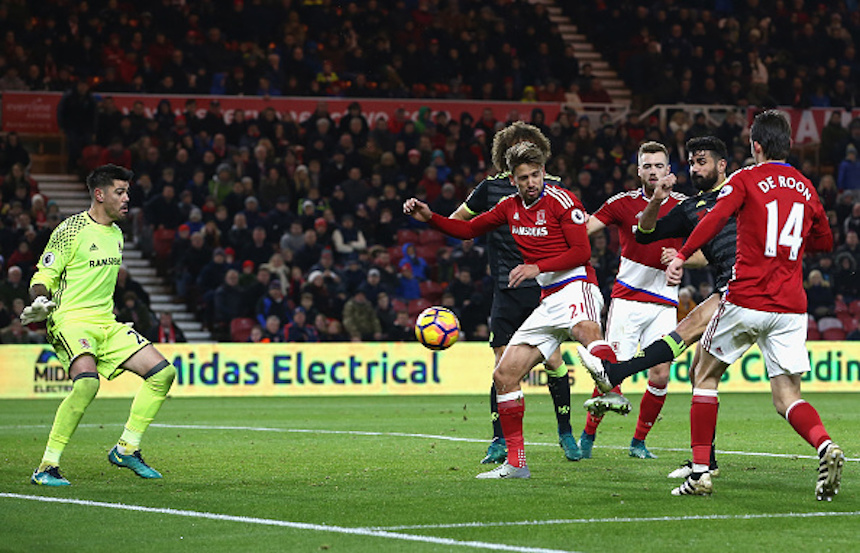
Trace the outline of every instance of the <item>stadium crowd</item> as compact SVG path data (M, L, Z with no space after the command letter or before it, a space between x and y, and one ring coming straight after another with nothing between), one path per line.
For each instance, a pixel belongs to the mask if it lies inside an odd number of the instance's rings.
M155 263L218 340L285 341L411 340L413 317L426 305L439 303L459 314L466 338L486 341L491 289L482 243L451 241L403 216L402 201L412 195L428 201L435 212L451 214L484 176L495 173L488 154L494 133L506 124L487 111L482 118L422 110L416 118L365 119L362 97L428 97L563 101L578 97L551 122L539 108L520 111L551 139L553 156L547 167L593 211L615 193L637 187L636 148L645 139L667 144L680 191L689 193L685 140L711 133L725 140L731 154L729 173L749 163L749 143L741 113L730 113L718 128L680 108L664 128L656 118L592 119L570 105L605 99L587 63L580 65L541 5L522 2L371 1L358 3L236 1L229 10L217 10L213 2L159 3L147 11L111 0L76 4L0 2L0 26L7 40L0 58L0 90L63 90L58 119L68 138L74 169L89 155L92 163L116 163L135 172L127 234ZM687 9L667 0L648 10L622 2L576 3L574 14L601 50L622 70L642 109L653 103L820 106L805 89L789 99L778 79L800 79L804 88L819 82L830 106L852 108L856 81L852 39L860 27L858 12L841 6L803 11L803 0L765 12L753 1L712 11ZM806 258L811 336L859 338L860 288L856 268L860 260L860 118L844 128L837 114L823 131L820 162L792 160L816 185L830 217L837 247L832 254ZM15 325L38 254L60 219L56 202L47 201L27 174L29 155L12 132L0 144L3 204L0 341L39 340L38 331ZM310 118L301 122L269 108L255 118L235 109L227 118L216 100L201 118L195 102L164 98L151 118L140 104L124 115L109 95L117 92L214 94L348 96L356 99L337 123L322 97ZM125 274L115 296L119 317L158 341L177 339L176 326L165 316L156 321L143 288ZM618 265L617 236L609 232L593 237L592 262L607 297ZM686 272L679 317L711 293L712 279L707 269ZM793 59L782 54L811 27L818 57ZM609 40L610 22L625 21L612 32L628 41ZM661 87L645 86L657 74Z

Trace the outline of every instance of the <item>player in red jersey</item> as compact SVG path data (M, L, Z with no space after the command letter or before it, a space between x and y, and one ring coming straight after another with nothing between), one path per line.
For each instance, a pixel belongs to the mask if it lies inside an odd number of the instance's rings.
M506 197L490 210L468 221L449 219L433 213L426 204L412 197L404 203L404 212L454 237L468 239L482 235L507 223L525 261L510 271L509 286L516 287L526 279L535 278L541 287L541 302L512 337L494 372L499 414L508 449L507 461L492 471L479 474L477 478L527 478L531 475L526 463L522 427L524 400L520 382L532 367L546 359L570 336L585 345L593 355L603 359L616 358L609 345L603 339L599 320L603 302L590 261L591 250L586 231L587 216L580 201L568 191L545 181L546 154L533 143L523 142L512 146L505 155L513 184L519 192Z
M611 295L612 299L606 323L606 337L620 362L629 360L636 354L639 346L643 349L672 331L677 323L678 286L669 286L664 272L666 264L661 261L663 248L679 249L683 243L681 238L664 239L650 244L637 244L635 234L641 214L646 210L658 185L672 186L676 178L670 172L668 151L665 146L657 142L650 141L642 144L638 152L638 173L642 186L638 189L617 194L609 199L592 215L587 224L588 234L602 231L606 226L615 225L618 229L621 248L621 263ZM663 362L649 369L647 389L642 398L636 427L629 449L629 456L645 459L656 457L645 447L645 439L659 415L665 402L671 362ZM585 403L592 405L579 441L583 458L590 458L603 410L598 407L614 393L604 395L595 387L593 399ZM687 197L672 191L659 206L657 216L664 216ZM621 392L616 386L612 392Z
M804 252L831 251L833 240L826 215L815 189L809 180L785 161L790 151L790 124L777 110L768 110L757 115L751 128L751 148L756 164L734 172L724 184L714 207L701 221L666 270L669 281L677 284L681 279L683 261L713 237L734 214L737 222L737 255L733 276L719 308L709 324L701 341L704 350L694 372L694 386L690 417L693 471L683 484L672 491L672 495L709 495L713 489L708 469L710 444L716 425L718 409L718 384L727 367L736 360L755 342L760 346L768 374L775 408L803 438L816 448L819 456L819 475L815 490L817 500L830 500L838 493L844 456L842 449L831 440L816 410L800 397L801 376L811 369L805 344L807 327L807 299L802 283L802 259Z

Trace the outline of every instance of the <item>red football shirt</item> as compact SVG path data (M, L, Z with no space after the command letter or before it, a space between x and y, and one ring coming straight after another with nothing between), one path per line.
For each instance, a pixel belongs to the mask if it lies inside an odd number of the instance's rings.
M506 223L522 254L525 264L536 264L542 273L536 279L542 288L544 296L560 289L566 284L575 280L586 280L596 284L595 273L590 264L591 251L585 224L587 218L581 202L567 190L546 182L542 195L531 205L526 206L518 193L504 198L490 210L468 221L450 219L434 214L430 222L432 226L456 238L467 239L482 235Z
M738 170L729 177L723 186L714 207L699 223L678 254L685 259L712 238L722 227L731 215L737 214L737 254L733 276L728 285L727 300L740 306L761 311L787 313L806 313L807 299L803 286L802 259L804 251L831 251L833 240L826 214L813 184L796 169L784 162L766 162Z
M643 302L676 306L678 302L678 286L668 286L664 270L665 266L660 260L663 246L678 249L682 246L683 240L679 238L666 239L648 244L640 244L635 239L635 233L641 213L649 203L643 189L619 193L607 200L593 216L607 225L616 225L619 229L619 239L621 247L621 262L611 297ZM687 197L673 191L660 207L658 217L664 216L675 206Z

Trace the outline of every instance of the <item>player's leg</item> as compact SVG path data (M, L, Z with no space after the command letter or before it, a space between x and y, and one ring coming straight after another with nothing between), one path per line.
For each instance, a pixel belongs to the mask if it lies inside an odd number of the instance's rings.
M69 373L72 379L72 390L57 409L44 454L40 464L31 477L31 482L38 485L59 486L69 485L69 481L62 476L59 471L60 458L81 420L85 411L97 394L100 382L95 359L92 354L79 354L69 366ZM61 361L68 358L68 352L57 348ZM62 339L62 335L57 335L56 339Z
M570 421L571 402L570 385L567 366L562 357L560 347L553 352L553 354L544 363L548 379L547 385L553 401L559 439L559 444L568 460L577 461L582 458L581 452L576 440L573 436Z
M638 354L625 361L612 365L608 368L609 380L614 385L618 385L629 376L648 369L661 363L669 363L679 356L691 345L697 342L701 337L720 302L720 295L716 293L710 296L687 315L677 326L674 330L649 345Z
M665 403L671 367L671 362L665 362L657 365L649 369L647 387L642 397L636 427L629 450L630 456L644 459L657 458L645 447L645 440L659 416ZM636 305L635 315L629 318L638 323L640 343L644 345L649 345L658 341L677 324L677 309L671 306L655 304Z
M805 347L806 327L806 317L802 314L773 314L775 322L764 339L759 339L758 343L765 361L772 392L773 402L777 412L785 418L797 433L816 449L819 457L819 475L815 489L816 499L830 501L839 491L844 454L841 448L832 441L822 422L816 408L801 398L801 376L811 369Z
M501 424L498 411L497 396L495 385L491 383L489 401L491 422L493 431L493 437L491 442L488 447L485 457L481 460L481 464L489 464L502 462L506 459L507 453L507 449ZM494 366L497 366L505 349L505 346L493 347L495 360Z
M526 462L523 433L523 420L525 409L524 398L520 383L523 377L539 362L545 358L538 347L525 343L519 343L507 347L493 375L496 388L500 422L505 436L508 450L507 462L495 469L478 475L477 478L487 479L504 478L528 478L530 474Z
M130 413L121 436L116 446L109 452L108 459L114 465L130 469L143 478L161 478L160 474L145 463L140 455L140 444L144 434L161 407L176 376L176 370L154 346L134 331L124 325L118 325L126 328L116 330L109 338L114 348L114 359L126 359L120 363L122 368L143 377L143 381L132 403Z

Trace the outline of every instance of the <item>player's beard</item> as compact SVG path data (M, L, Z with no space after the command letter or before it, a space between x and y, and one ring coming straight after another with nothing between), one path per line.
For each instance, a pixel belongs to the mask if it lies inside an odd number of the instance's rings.
M717 181L717 173L715 171L707 175L692 174L690 178L696 189L703 192L710 190L714 187Z

